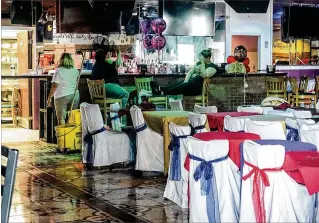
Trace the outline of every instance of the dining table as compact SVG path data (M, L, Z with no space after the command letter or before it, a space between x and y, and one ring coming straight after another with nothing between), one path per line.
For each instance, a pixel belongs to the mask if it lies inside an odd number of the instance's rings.
M163 147L164 157L164 175L167 175L170 163L170 150L168 149L171 138L170 134L169 125L170 122L175 123L173 124L184 126L189 125L188 116L190 112L186 111L177 111L169 110L167 111L149 111L143 112L143 116L148 127L152 130L162 135L163 135L163 143L164 149ZM207 120L205 126L208 132L209 130L210 132L209 126Z
M210 129L216 129L220 132L222 132L224 129L224 119L226 115L228 115L232 117L251 116L261 115L259 113L251 112L219 112L217 113L208 113L207 116L208 121Z

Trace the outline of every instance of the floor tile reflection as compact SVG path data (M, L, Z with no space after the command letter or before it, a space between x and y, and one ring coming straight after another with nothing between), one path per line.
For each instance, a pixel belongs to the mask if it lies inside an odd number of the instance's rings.
M4 144L12 148L19 149L19 167L16 178L15 191L13 197L10 222L188 222L188 214L187 210L183 210L162 196L166 185L166 179L163 177L134 177L130 168L115 168L111 170L107 168L90 170L86 169L81 162L81 153L77 152L68 155L64 155L56 153L56 146L39 141L34 141L21 144L15 143Z

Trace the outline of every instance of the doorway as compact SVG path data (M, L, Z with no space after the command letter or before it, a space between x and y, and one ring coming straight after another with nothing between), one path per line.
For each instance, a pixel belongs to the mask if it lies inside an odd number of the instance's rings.
M237 46L242 45L247 49L247 57L248 57L250 61L249 65L250 69L250 72L257 72L257 71L259 68L259 37L261 36L245 35L232 35L232 50L234 50Z

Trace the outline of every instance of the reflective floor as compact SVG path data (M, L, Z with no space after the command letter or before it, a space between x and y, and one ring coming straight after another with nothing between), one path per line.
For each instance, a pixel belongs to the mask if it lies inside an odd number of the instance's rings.
M137 177L129 167L106 168L102 169L90 170L85 169L81 162L81 156L80 152L68 155L56 154L56 146L39 141L34 142L16 143L4 143L4 145L14 148L19 149L19 162L11 211L10 222L39 222L43 223L48 222L187 222L188 216L187 210L183 210L176 205L162 197L166 182L165 177Z

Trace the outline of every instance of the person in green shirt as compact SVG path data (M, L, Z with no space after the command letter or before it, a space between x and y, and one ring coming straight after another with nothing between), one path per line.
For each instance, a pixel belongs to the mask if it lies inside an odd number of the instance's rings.
M211 51L212 49L208 48L210 49L204 50L202 51L199 56L199 62L197 62L194 66L187 74L184 80L165 87L161 87L162 90L165 95L179 95L181 94L185 96L193 96L200 95L202 92L203 82L204 78L209 78L213 76L217 71L217 66L211 62L211 55L212 57Z

